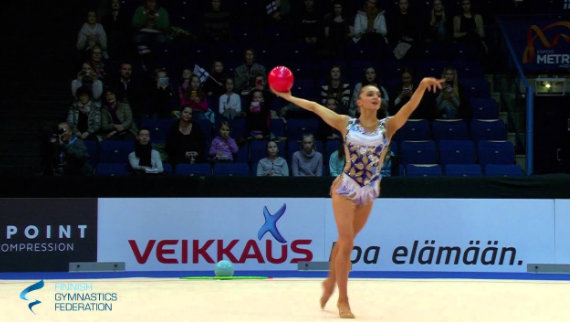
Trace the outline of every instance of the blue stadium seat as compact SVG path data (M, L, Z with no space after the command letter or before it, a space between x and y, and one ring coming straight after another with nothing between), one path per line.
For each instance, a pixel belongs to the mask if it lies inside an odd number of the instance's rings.
M170 128L175 121L171 118L161 118L157 119L143 119L141 123L141 127L145 127L150 130L150 134L151 140L162 140L166 139L166 137Z
M246 120L245 118L234 118L230 123L232 129L231 132L234 139L243 139L247 137L247 133Z
M475 150L473 141L469 140L440 140L439 143L439 157L440 163L444 165L449 164L470 164L475 163Z
M276 137L285 137L285 125L283 119L279 118L277 119L271 119L270 124L271 133Z
M250 176L250 169L248 163L215 163L213 169L213 175L222 176Z
M234 161L237 163L249 163L249 145L246 141L246 143L240 146L238 144L238 151L234 157Z
M181 163L176 166L175 176L208 176L212 174L212 170L209 163L203 163L189 164Z
M473 119L471 122L471 133L472 139L476 141L481 140L506 140L507 136L506 126L503 121L499 119L491 120L483 120Z
M329 159L331 154L337 150L340 144L340 140L327 140L325 144L325 149L324 154L323 156L326 161L324 162L328 162Z
M213 138L213 128L212 124L209 120L205 119L202 119L197 121L198 124L204 135L204 138L207 144L205 145L209 146Z
M481 165L477 164L446 164L445 167L445 176L460 176L465 177L478 176L482 176L483 174L482 170Z
M396 133L394 136L394 141L398 141L411 140L415 141L426 140L431 140L431 132L430 128L429 121L424 119L409 119Z
M433 77L440 78L443 72L443 70L446 66L448 62L442 61L419 61L416 65L417 70L420 77Z
M478 78L462 78L460 81L466 92L467 96L472 97L477 97L490 98L490 88L489 84L486 80Z
M99 158L98 162L103 163L124 163L128 162L128 154L134 151L134 142L129 140L105 140L100 143Z
M315 85L314 80L310 79L296 79L293 85L292 92L297 96L301 97L305 97L308 99L315 98L319 97L319 91Z
M514 147L512 143L508 141L478 141L477 148L479 163L483 165L490 164L515 164L515 156Z
M521 168L518 164L487 164L485 167L485 176L495 176L512 177L516 177L523 176L523 172Z
M402 164L432 164L437 163L436 146L434 141L402 141L400 146L401 148Z
M467 124L464 120L456 119L451 120L437 119L432 122L432 126L433 134L435 140L465 140L469 139L469 134Z
M460 81L465 78L483 78L483 69L480 62L472 60L455 60L451 65L456 68L457 74Z
M470 101L472 109L472 114L473 119L497 119L499 114L498 106L495 100L491 98L471 98Z
M441 176L442 174L442 170L440 165L438 164L408 164L405 166L406 172L406 176Z
M125 176L132 175L128 165L126 161L125 162L109 163L98 163L95 170L95 176Z
M89 157L89 164L93 167L98 163L99 153L99 144L97 140L84 140L84 143L87 149L87 150ZM134 147L133 145L133 149L134 151Z
M289 140L301 140L304 133L310 133L316 136L318 129L319 119L313 118L299 119L295 118L291 118L287 120L287 136Z

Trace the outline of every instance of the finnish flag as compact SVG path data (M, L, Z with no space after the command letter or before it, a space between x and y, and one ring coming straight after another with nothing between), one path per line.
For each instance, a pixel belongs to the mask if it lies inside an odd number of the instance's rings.
M195 64L193 71L193 73L199 77L202 84L203 83L210 77L210 74L203 68Z
M273 1L266 5L266 11L268 15L269 15L277 11L278 7L278 1Z

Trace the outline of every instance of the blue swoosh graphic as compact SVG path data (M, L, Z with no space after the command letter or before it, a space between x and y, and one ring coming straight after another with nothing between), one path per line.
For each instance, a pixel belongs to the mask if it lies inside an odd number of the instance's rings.
M35 314L35 313L32 309L32 307L36 305L41 303L42 302L36 299L30 298L27 295L29 292L40 289L44 287L44 281L42 280L28 287L21 292L19 296L22 299L28 301L33 301L28 306L31 312Z
M270 232L276 240L282 243L286 243L286 241L277 229L276 224L279 219L284 213L286 209L286 204L283 205L273 216L269 211L265 205L263 212L265 222L260 229L258 233L258 237L259 241L267 232Z

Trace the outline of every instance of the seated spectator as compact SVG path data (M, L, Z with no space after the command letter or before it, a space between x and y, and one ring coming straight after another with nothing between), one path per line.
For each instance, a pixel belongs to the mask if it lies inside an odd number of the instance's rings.
M320 140L335 140L340 138L340 133L334 128L329 125L325 122L319 119L319 125L317 131L317 138ZM328 98L326 101L325 107L333 111L338 113L338 102L333 98Z
M264 99L262 90L254 90L251 95L250 102L246 114L247 122L247 126L249 135L255 139L263 139L269 135L269 109L266 105Z
M267 156L259 161L257 166L256 175L259 176L289 176L289 169L286 160L278 155L279 149L277 143L273 140L269 140L266 146L266 150Z
M89 90L83 88L78 90L77 94L79 99L73 103L68 112L67 121L68 124L71 129L73 135L78 137L84 140L89 139L96 139L96 134L101 130L101 115L100 108L95 103L91 101Z
M180 96L180 100L181 106L189 106L193 109L194 119L198 120L206 118L206 114L209 110L207 101L206 96L202 88L202 84L199 76L193 74L190 78L190 81L188 85L183 91Z
M132 19L132 26L135 31L134 41L137 46L138 52L145 63L143 63L143 69L147 68L145 64L149 64L149 55L153 52L153 48L157 45L165 43L167 39L166 33L170 30L170 24L169 15L166 9L158 5L157 0L144 0L144 5L138 7L136 10Z
M222 61L218 60L214 60L212 66L212 70L210 73L210 77L208 77L204 83L203 89L207 96L212 98L217 99L225 92L225 80L229 77L224 71L224 65Z
M192 121L192 115L193 111L190 106L185 106L181 108L180 119L174 122L169 131L166 138L166 150L169 158L169 162L174 166L179 163L189 163L204 162L206 159L205 154L205 138L200 126Z
M90 91L92 97L95 102L99 104L103 90L103 82L97 78L96 74L89 63L83 63L81 69L78 73L76 79L73 80L71 84L71 90L73 98L77 100L77 92L79 88L85 88Z
M388 43L388 37L387 39L388 32L386 24L385 14L384 10L377 9L376 0L368 0L364 2L363 8L356 13L354 24L354 34L353 41L356 43L360 42L378 45Z
M322 26L321 25L322 23L321 18L322 16L315 6L315 0L304 0L303 5L300 11L297 16L298 21L297 24L299 39L303 42L308 45L316 45L319 40L319 36L321 35Z
M164 171L161 157L158 151L154 150L150 142L150 130L147 128L142 128L138 130L135 142L135 150L128 155L129 164L135 174L156 174L163 173Z
M241 100L240 96L233 91L234 83L232 78L227 78L225 84L226 92L220 96L219 101L219 114L228 120L232 120L242 114L241 104Z
M392 174L392 160L394 155L392 151L390 146L387 146L389 147L385 147L388 149L385 155L380 173L383 178L386 177L390 177Z
M442 0L434 0L430 12L428 28L427 27L426 41L431 41L439 43L447 42L451 37L451 32L452 28L450 25Z
M96 74L98 79L102 81L105 81L106 74L105 69L105 63L103 59L103 53L102 48L96 45L91 49L88 63L89 63L93 70Z
M330 156L329 161L329 165L330 175L335 177L340 175L343 171L346 163L346 159L343 141L341 137L340 139L340 143L338 149L333 152Z
M168 74L165 69L156 69L154 81L149 91L149 101L146 103L150 105L146 108L148 116L153 117L164 118L170 116L176 103L176 98Z
M488 49L484 39L485 39L483 19L482 19L481 15L473 13L471 10L471 0L461 0L461 6L462 10L461 14L454 17L453 22L453 36L455 40L471 43L478 47L482 52L487 53Z
M438 96L436 98L436 118L443 119L455 119L459 118L466 119L471 119L471 109L465 94L463 92L459 83L456 69L449 66L444 69L442 76L446 81L442 86L442 90L438 92Z
M137 133L137 127L133 120L132 111L129 104L125 102L119 102L117 99L116 94L111 88L105 92L105 102L101 110L102 131L101 132L104 139L127 139L131 140L134 139Z
M394 99L393 103L389 105L389 115L393 115L399 111L410 99L414 91L414 85L411 71L407 68L402 70L401 75L401 84L392 96ZM419 105L409 118L413 119L434 119L435 110L435 99L434 94L426 91L423 96Z
M60 176L77 175L92 175L92 170L88 162L89 157L86 146L81 139L73 135L70 126L66 122L58 123L57 133L52 135L49 140L48 146L44 158L44 175Z
M360 94L362 88L368 85L373 85L380 89L381 99L382 99L381 103L384 110L388 110L389 100L389 96L387 91L380 83L376 71L374 67L370 66L365 69L363 77L361 82L357 83L354 88L352 93L352 97L348 114L353 117L357 117L360 113L357 106L356 102Z
M390 39L391 43L395 45L394 54L397 59L401 59L407 56L413 45L417 40L418 36L418 31L416 21L418 18L410 13L408 0L398 0L398 12L389 19Z
M76 46L78 50L84 54L89 52L96 46L101 47L104 58L108 58L107 47L107 36L104 28L101 24L97 22L97 15L95 10L89 10L87 14L87 19L80 30L78 34L78 38Z
M249 95L251 90L255 85L255 77L258 75L266 75L266 68L262 65L255 62L255 53L253 49L249 48L244 51L244 63L239 66L235 68L234 73L235 88L236 92L243 96Z
M314 138L313 134L304 134L302 141L302 147L300 150L293 153L291 162L292 172L292 176L322 176L323 164L323 158L321 153L315 150Z
M121 0L111 0L106 14L102 18L102 24L107 33L108 43L108 50L112 55L114 59L126 59L131 49L129 45L131 41L130 31L131 27L130 21L130 17L127 16L126 11L121 5Z
M343 6L341 1L333 1L333 9L332 13L325 16L324 23L324 35L327 49L333 58L344 57L345 49L349 39L354 36L354 26L348 21L347 21L343 13Z
M229 40L230 21L231 17L229 12L222 7L221 0L211 0L209 8L204 12L202 16L204 29L204 35L205 41L214 42L225 42Z
M233 155L238 152L238 147L236 143L235 139L230 136L231 128L227 121L223 121L220 125L219 131L219 135L212 140L209 152L210 157L215 161L226 162L233 162Z
M291 0L264 0L263 2L265 10L268 16L268 25L282 25L287 26L290 24L291 16Z
M334 65L330 70L327 83L321 86L321 100L322 104L325 104L328 98L333 98L337 100L340 104L339 108L339 113L346 114L349 106L351 97L350 94L350 84L342 82L342 75L340 66Z
M125 62L120 64L119 74L119 78L110 83L112 83L112 87L116 93L118 101L126 101L131 107L133 114L136 119L141 119L144 115L144 108L143 103L145 94L141 83L133 77L133 66L129 63Z

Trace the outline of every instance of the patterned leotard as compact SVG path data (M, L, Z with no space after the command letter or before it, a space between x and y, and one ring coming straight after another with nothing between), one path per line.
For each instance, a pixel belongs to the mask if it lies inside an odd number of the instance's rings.
M360 205L368 203L374 200L379 194L381 176L380 172L387 149L383 149L390 143L386 136L386 123L388 118L381 119L377 128L371 132L367 131L360 123L359 119L350 118L347 125L347 129L344 146L345 144L346 163L343 171L335 181L333 185L334 192L347 198Z

